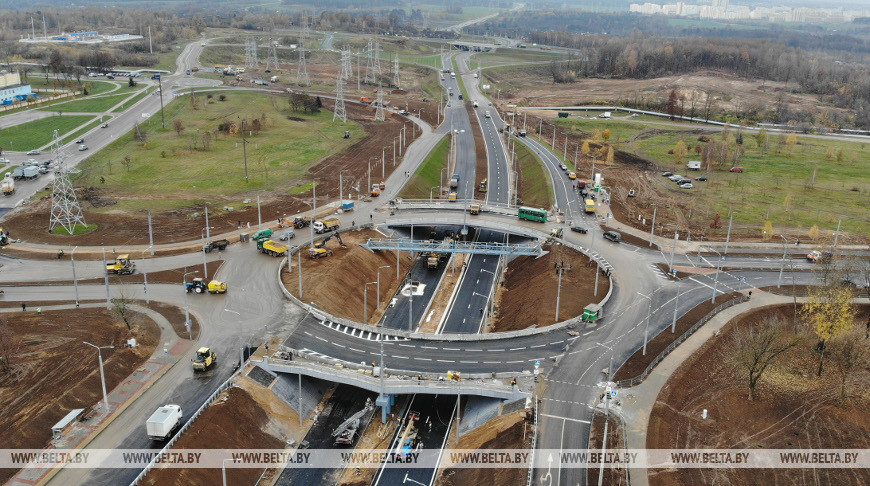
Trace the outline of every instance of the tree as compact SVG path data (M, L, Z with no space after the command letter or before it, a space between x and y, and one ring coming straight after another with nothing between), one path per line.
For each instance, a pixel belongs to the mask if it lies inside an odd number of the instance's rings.
M764 153L768 147L769 143L769 137L768 132L766 128L762 128L756 133L755 137L756 143L759 149Z
M808 233L808 235L810 239L816 241L819 236L820 231L817 225L813 225L810 229Z
M614 162L614 151L615 153L613 146L608 146L606 156L606 163L611 164Z
M795 133L791 132L787 137L785 142L786 148L788 154L791 155L795 146L797 142L797 137Z
M766 221L765 224L762 229L763 237L764 240L770 240L773 236L773 229L772 222L770 221Z
M676 89L672 89L669 95L666 107L666 113L670 116L670 120L674 120L674 119L678 114L679 108L678 103L679 97Z
M133 301L129 296L126 286L122 286L118 297L110 299L112 305L111 312L114 316L123 320L128 330L131 330L131 326L130 321L132 320L134 312L131 307L133 305Z
M122 163L128 172L129 172L132 161L130 155L125 155L122 161Z
M826 151L825 158L828 160L833 160L834 158L834 149L832 146L828 146Z
M711 229L720 229L722 226L721 217L719 213L716 213L713 219L709 225Z
M134 87L136 86L136 82L135 82L133 77L132 76L128 78L128 87Z
M610 129L604 129L601 134L601 136L605 141L610 139L609 138L611 137L611 133Z
M839 396L841 404L845 402L847 391L847 385L849 377L856 371L867 365L869 360L868 348L870 348L870 342L868 342L868 338L856 329L852 329L838 338L834 343L831 355L841 379Z
M173 122L173 127L176 132L179 137L181 134L185 129L185 127L181 119L175 119Z
M584 140L584 142L581 148L581 152L585 155L589 155L591 151L589 142L588 140Z
M731 363L746 376L749 389L749 400L755 400L757 384L768 368L772 364L782 355L799 344L799 338L794 335L789 335L783 320L773 317L769 317L761 322L737 329L733 334L731 348L734 352L730 357Z
M817 377L822 374L827 342L847 333L854 325L856 310L852 300L852 291L838 282L832 282L826 285L810 287L807 302L799 313L812 331L819 339L816 349L819 354L819 364L817 372Z
M685 160L688 155L688 149L684 141L678 141L673 150L673 155L676 162L680 164Z
M837 152L836 154L836 158L837 162L841 162L844 160L845 156L844 148L840 147Z

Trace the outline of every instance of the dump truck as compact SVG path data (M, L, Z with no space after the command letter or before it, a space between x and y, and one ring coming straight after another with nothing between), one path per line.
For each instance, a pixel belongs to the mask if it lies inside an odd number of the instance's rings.
M313 224L314 231L319 234L331 231L337 230L340 225L340 220L336 218L329 218L321 220L315 221Z
M586 199L585 202L585 213L589 214L591 213L595 213L596 208L596 204L594 200L592 199Z
M327 249L323 248L310 248L308 252L310 258L315 259L323 258L329 256L333 254L332 250Z
M11 172L7 172L4 178L0 184L2 187L3 195L8 196L14 194L15 190L15 185L14 180L12 177Z
M269 239L264 239L262 240L257 240L257 246L259 251L268 255L276 257L287 255L288 247L278 243L273 240Z
M370 196L373 197L378 197L380 194L381 190L379 184L375 183L374 185L373 183L370 192Z
M342 211L345 212L349 212L354 210L354 202L350 201L348 202L343 202L342 205Z
M487 179L483 179L480 183L479 188L479 192L487 192L488 188L488 183Z
M230 243L227 239L222 239L218 240L214 240L204 245L203 250L205 253L209 253L214 250L221 250L219 251L225 250Z
M469 207L469 213L472 215L479 215L480 213L481 208L479 203L472 203Z
M361 103L366 104L372 104L373 100L371 98L367 97L361 97L360 100Z
M106 265L106 271L111 274L126 275L134 273L135 269L135 263L130 260L128 254L121 254L123 255L118 255L115 261Z
M437 268L442 257L448 255L444 250L448 248L451 244L451 238L445 238L436 250L428 253L427 256L427 268L431 270Z
M336 428L332 433L332 435L335 439L334 445L352 445L356 438L360 424L361 418L368 412L374 408L371 398L367 398L366 403L364 408L352 415Z
M178 405L173 405L165 405L157 409L146 422L146 430L148 437L152 440L167 440L174 430L178 428L181 423L183 413L182 408Z
M460 180L460 175L456 172L451 179L449 185L449 187L454 189L458 187L458 184Z
M192 361L192 366L195 371L205 371L211 367L216 363L216 355L208 346L199 348L195 357Z

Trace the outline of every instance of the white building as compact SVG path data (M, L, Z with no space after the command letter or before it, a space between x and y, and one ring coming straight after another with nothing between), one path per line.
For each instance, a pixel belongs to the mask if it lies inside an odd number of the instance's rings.
M32 93L30 84L22 84L19 72L11 73L4 71L0 73L0 104L5 105L9 105L19 101L25 101Z

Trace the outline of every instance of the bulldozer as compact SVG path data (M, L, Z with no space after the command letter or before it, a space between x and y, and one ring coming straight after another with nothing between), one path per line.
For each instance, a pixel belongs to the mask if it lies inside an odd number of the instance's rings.
M193 361L192 364L194 371L205 371L216 363L216 354L207 347L201 347L197 352L196 356Z
M135 272L135 263L131 261L128 254L121 254L123 255L118 255L114 262L106 264L106 271L111 274L128 275Z

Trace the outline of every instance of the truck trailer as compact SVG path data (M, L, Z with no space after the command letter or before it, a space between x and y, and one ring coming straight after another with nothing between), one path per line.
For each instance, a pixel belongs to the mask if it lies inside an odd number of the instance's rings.
M182 415L182 408L178 405L173 405L165 405L157 409L146 422L146 431L150 440L166 440L181 423Z
M338 229L340 225L340 220L336 218L328 218L321 220L319 220L313 223L313 228L316 233L320 234Z

